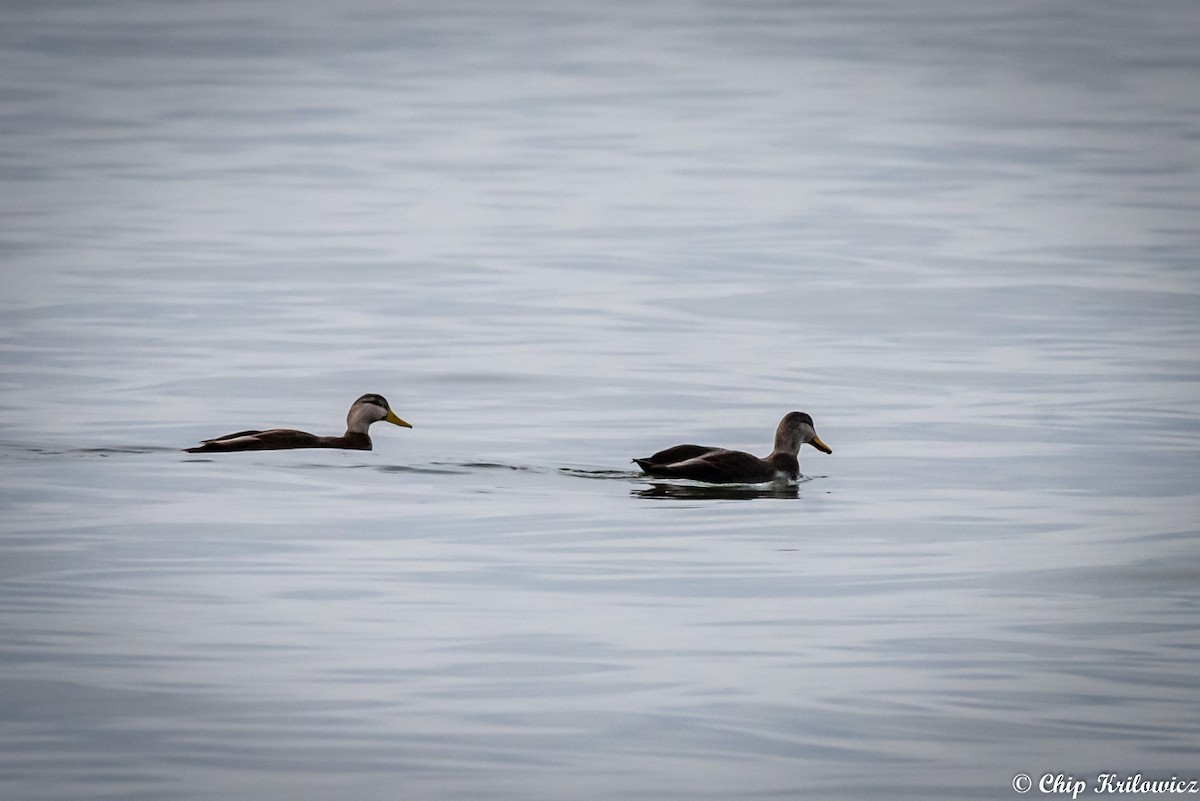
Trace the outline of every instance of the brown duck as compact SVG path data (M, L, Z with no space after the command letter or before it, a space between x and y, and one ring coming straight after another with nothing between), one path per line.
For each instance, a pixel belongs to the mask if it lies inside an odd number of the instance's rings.
M798 451L801 445L807 443L828 455L833 452L816 434L811 416L803 412L793 411L783 417L776 430L773 452L761 459L748 453L721 448L688 444L674 446L647 457L634 460L646 474L657 477L683 478L712 483L761 483L778 479L796 481L799 477Z
M347 415L347 431L341 436L319 436L301 431L288 429L254 430L241 431L216 438L202 441L201 445L186 449L188 453L195 453L316 448L372 450L372 443L367 430L372 423L382 421L405 427L412 428L410 424L396 416L383 396L376 394L365 394L353 403Z

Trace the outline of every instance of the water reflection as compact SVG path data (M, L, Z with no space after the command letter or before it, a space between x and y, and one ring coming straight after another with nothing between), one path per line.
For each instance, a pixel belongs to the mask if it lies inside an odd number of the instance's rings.
M799 485L780 482L776 482L768 485L713 485L654 482L650 486L631 491L631 496L654 499L699 500L749 500L763 498L794 499L799 497Z
M685 480L651 479L641 471L559 468L559 474L594 480L617 480L642 484L649 482L649 486L642 486L629 492L632 497L660 499L711 500L748 500L758 498L799 498L799 484L809 482L811 477L801 477L800 483L774 482L767 484L707 484Z

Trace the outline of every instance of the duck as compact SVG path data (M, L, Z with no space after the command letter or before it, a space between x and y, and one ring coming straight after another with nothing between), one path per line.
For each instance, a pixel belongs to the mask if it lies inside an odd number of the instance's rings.
M382 421L406 428L412 428L411 424L398 417L382 395L369 393L357 399L351 406L347 415L347 430L342 436L320 436L292 429L246 430L203 441L200 445L184 449L190 453L229 452L255 450L278 450L312 448L372 450L372 442L368 433L369 426L373 423Z
M760 483L781 480L796 482L799 478L798 451L806 443L827 454L832 454L832 449L823 442L816 433L812 417L805 412L791 411L783 417L776 430L773 451L766 457L760 458L745 452L716 447L687 444L678 445L658 452L649 457L633 459L646 475L662 478L682 478L717 484L744 483Z

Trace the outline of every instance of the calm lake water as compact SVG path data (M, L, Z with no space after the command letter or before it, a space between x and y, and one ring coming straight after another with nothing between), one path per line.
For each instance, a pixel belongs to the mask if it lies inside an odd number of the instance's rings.
M9 3L0 13L0 789L3 799L301 799L1014 799L1014 776L1066 773L1096 786L1099 773L1200 778L1200 4L1194 2L822 3L152 2ZM797 487L712 489L642 479L629 460L686 440L767 452L776 422L792 408L810 412L832 456L805 447ZM249 427L286 426L337 435L351 400L379 391L414 429L375 426L375 451L183 454L198 439Z

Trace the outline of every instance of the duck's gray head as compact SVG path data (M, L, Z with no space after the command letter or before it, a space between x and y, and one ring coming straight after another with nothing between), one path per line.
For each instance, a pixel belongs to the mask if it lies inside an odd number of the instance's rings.
M410 424L398 417L391 409L386 399L380 394L369 393L362 396L352 404L347 417L347 431L364 434L371 423L382 421L388 422L399 426L411 428Z
M796 454L802 444L807 443L827 454L831 454L833 450L823 443L815 431L814 424L811 416L805 412L793 411L783 417L777 429L775 439L775 451Z

